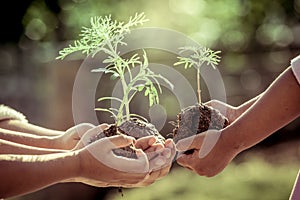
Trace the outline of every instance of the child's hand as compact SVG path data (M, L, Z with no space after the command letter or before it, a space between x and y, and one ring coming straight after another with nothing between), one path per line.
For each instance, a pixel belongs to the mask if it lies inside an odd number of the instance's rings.
M90 130L95 128L96 126L93 125L88 123L82 123L70 128L61 135L53 137L52 138L53 149L59 149L70 150L75 148L78 149L82 147L83 147L80 142L81 138Z
M230 124L238 118L242 113L239 112L238 108L217 100L213 100L206 102L205 105L210 106L220 111L220 113L224 115L229 121Z
M210 130L200 134L183 139L179 141L176 145L177 150L179 151L179 155L177 158L177 163L182 166L193 171L199 175L209 177L214 176L221 172L231 161L238 153L235 149L231 147L229 143L222 138L221 131L215 130ZM186 151L192 149L194 150L192 154L182 154Z

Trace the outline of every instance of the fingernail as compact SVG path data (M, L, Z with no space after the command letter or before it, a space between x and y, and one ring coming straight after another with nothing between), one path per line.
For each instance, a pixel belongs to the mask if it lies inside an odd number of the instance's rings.
M155 143L156 142L156 138L154 137L150 139L148 143L148 145L151 145Z

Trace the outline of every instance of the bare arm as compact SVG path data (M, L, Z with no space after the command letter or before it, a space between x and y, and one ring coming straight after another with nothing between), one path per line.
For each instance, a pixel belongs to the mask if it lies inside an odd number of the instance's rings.
M129 159L121 156L117 156L113 153L113 149L128 146L134 142L134 138L123 135L119 135L101 139L79 150L62 153L42 155L11 155L13 154L0 155L0 198L7 198L35 191L56 183L73 180L99 187L106 187L111 186L118 187L122 186L127 187L132 187L151 184L155 180L161 176L165 175L169 166L163 165L168 163L160 163L161 167L168 167L157 171L152 171L151 175L149 170L152 162L157 163L156 157L162 157L158 154L150 162L147 158L147 155L138 149L137 159ZM141 142L146 144L146 146L150 145L150 140ZM152 178L146 178L148 173ZM153 172L157 174L153 177ZM169 159L172 159L172 155Z
M262 96L263 96L264 92L246 102L237 107L237 113L238 113L237 117L239 117L241 115L249 108Z
M231 124L221 131L215 130L210 130L204 133L181 140L177 144L177 149L180 151L185 151L189 149L195 149L194 153L190 155L183 155L177 159L178 164L191 169L200 175L207 176L213 176L221 172L231 161L237 154L246 149L255 145L279 129L295 119L300 115L300 106L299 102L300 98L300 87L290 67L285 70L253 104L238 118ZM205 154L200 155L201 152L205 152Z
M262 93L257 96L244 103L237 107L229 105L229 104L222 102L218 100L212 100L204 104L210 106L218 110L225 116L228 118L230 124L233 122L240 116L250 107L264 94Z
M35 155L0 155L0 175L1 179L0 186L0 198L6 198L34 191L48 186L59 182L66 179L74 177L78 172L78 168L79 164L77 159L76 161L76 152L68 152L70 153L58 154L50 154L41 156Z
M231 125L227 128L225 128L222 135L232 146L239 149L239 151L246 149L256 144L298 117L300 113L300 87L292 72L290 67L282 73L270 86L262 96L242 115Z
M53 130L45 128L28 123L20 121L21 120L7 119L9 120L4 120L0 121L0 128L1 128L14 131L28 133L35 135L42 136L57 136L62 134L63 132L61 131Z
M10 141L12 142L30 146L34 147L49 148L55 148L53 138L50 136L39 136L31 134L19 132L11 130L0 128L0 139Z
M50 149L46 148L42 148L30 146L13 142L0 139L0 154L10 154L29 155L40 155L45 154L58 153L67 152L66 150Z
M57 149L70 150L75 147L84 133L88 130L96 126L86 123L81 123L83 124L79 124L56 136L45 136L37 135L11 130L0 128L0 139L1 139L17 143L34 147L54 149ZM46 130L50 133L52 133L50 129Z

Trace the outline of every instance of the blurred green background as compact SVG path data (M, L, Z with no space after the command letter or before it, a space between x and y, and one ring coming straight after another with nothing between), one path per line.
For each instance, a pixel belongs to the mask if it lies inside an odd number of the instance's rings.
M23 112L32 123L51 128L65 130L74 124L72 113L72 89L77 70L82 62L81 58L71 58L65 61L55 61L58 51L77 37L82 26L87 26L91 16L112 14L113 18L120 20L126 20L137 12L144 12L150 20L145 26L167 28L180 32L215 50L221 50L222 59L219 68L226 88L227 102L236 106L264 91L273 80L289 65L290 59L299 54L300 50L300 0L259 0L163 0L49 0L12 0L8 2L2 2L0 44L0 80L1 90L0 103L6 104ZM140 189L125 190L122 198L114 188L100 189L79 184L59 184L38 192L15 199L150 199L272 199L287 199L300 163L300 123L298 119L263 142L238 156L234 161L222 174L210 179L197 176L175 165L170 175L148 187ZM169 121L174 121L180 109L176 100L168 90L161 97L161 103L167 111ZM155 52L149 55L150 60L171 66L175 57L162 52ZM195 78L192 70L186 71L177 68L189 81L196 90ZM139 100L132 108L133 112L145 114L148 110ZM99 123L110 121L109 117L98 113ZM172 126L167 124L161 131L166 134L172 131ZM102 80L111 85L105 85L108 89L114 85L104 76ZM203 98L206 102L210 97L204 90ZM105 92L99 87L99 96Z

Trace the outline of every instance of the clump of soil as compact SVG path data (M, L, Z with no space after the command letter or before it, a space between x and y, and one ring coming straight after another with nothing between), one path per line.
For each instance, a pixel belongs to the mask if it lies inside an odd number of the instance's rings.
M217 110L209 106L208 106L201 104L195 104L197 105L190 106L182 110L177 116L177 125L173 130L173 139L176 144L179 140L198 134L199 134L210 129L215 129L219 130L225 127L229 124L228 119L224 116ZM192 153L194 151L188 151L190 152L186 152L186 154Z
M123 134L134 137L136 139L138 139L144 137L153 135L157 138L157 142L162 143L164 143L165 139L162 135L158 132L153 124L147 123L138 119L132 119L124 122L120 125L119 126L113 125L110 126L102 132L97 135L93 138L91 139L91 143L102 138L116 135ZM131 146L123 148L115 149L112 151L117 155L135 159L137 158L135 148L134 146Z

